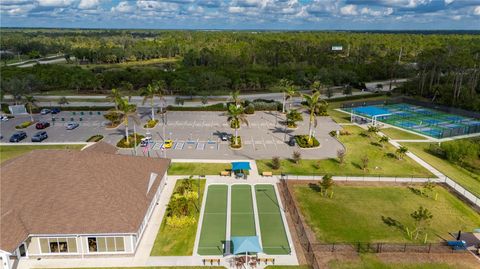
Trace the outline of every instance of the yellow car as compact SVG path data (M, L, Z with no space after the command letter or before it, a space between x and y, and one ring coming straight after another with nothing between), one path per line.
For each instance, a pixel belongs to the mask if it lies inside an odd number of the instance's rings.
M173 145L173 141L171 140L165 140L164 144L164 148L171 148Z

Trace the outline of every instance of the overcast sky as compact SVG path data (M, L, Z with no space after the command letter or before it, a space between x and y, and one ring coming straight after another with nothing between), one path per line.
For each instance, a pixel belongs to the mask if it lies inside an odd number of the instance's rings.
M373 29L380 30L451 29L480 30L480 0L164 0L154 1L132 0L0 0L1 27L66 27L89 28L119 28L194 29L236 29L333 30L360 30Z

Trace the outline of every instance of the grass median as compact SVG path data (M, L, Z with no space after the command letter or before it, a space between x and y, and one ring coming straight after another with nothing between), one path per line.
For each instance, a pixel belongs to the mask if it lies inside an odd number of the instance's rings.
M33 150L58 149L69 149L78 150L82 149L85 145L81 144L83 145L18 145L0 146L0 163L12 158L20 156L29 152Z
M174 162L170 166L168 173L170 175L219 175L221 171L231 170L231 163L191 163Z

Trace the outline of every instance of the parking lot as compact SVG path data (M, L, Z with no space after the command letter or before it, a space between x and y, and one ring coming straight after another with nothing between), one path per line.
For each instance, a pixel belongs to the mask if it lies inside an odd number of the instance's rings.
M234 132L227 121L227 117L218 112L168 112L163 118L161 114L156 116L160 121L155 128L148 130L144 129L143 125L150 117L146 110L140 116L139 124L133 120L129 121L129 131L132 132L135 123L137 132L142 134L151 133L154 142L147 149L139 147L135 150L122 148L121 153L128 154L147 155L161 157L191 159L263 159L275 156L286 158L291 157L294 150L300 151L304 159L317 159L335 157L338 149L342 148L341 144L327 134L332 130L340 129L340 127L328 117L319 117L315 135L322 145L318 149L302 149L288 145L291 135L308 133L308 115L304 114L304 121L299 123L299 127L295 130L285 130L283 123L284 115L274 112L257 112L253 115L248 115L249 126L242 125L238 132L242 139L242 149L236 150L230 150L228 141L221 141L221 136L224 132L233 136ZM122 125L115 129L107 129L104 125L108 122L103 118L103 113L91 112L60 112L52 122L52 114L33 116L36 121L45 120L53 124L44 130L48 132L49 138L44 142L84 142L93 135L100 134L104 136L104 141L115 145L123 136L126 128ZM0 123L1 131L3 138L1 142L6 143L11 135L17 131L14 127L24 121L29 120L29 116L23 115L5 122ZM34 125L22 130L27 132L28 137L19 143L30 142L31 136L37 131ZM72 120L80 124L78 128L66 131L65 124ZM166 138L174 141L173 146L169 149L163 149L163 142Z

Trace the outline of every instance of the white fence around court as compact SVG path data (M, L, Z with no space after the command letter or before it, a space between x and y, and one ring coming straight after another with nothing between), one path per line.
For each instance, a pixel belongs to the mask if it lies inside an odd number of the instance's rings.
M476 206L480 207L480 197L478 197L453 180L445 176L442 178L432 177L434 178L408 177L389 177L378 175L368 176L334 176L331 178L335 181L354 182L379 182L402 183L422 183L429 182L444 183L450 187L454 190L461 196ZM321 180L324 175L298 175L284 174L280 177L287 180Z

